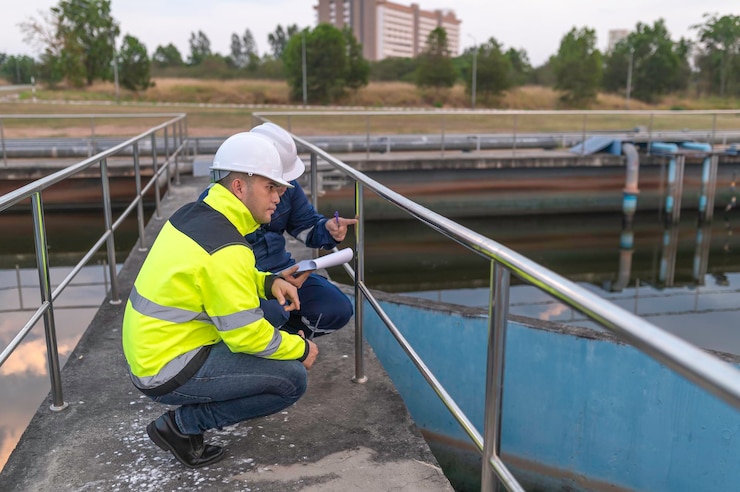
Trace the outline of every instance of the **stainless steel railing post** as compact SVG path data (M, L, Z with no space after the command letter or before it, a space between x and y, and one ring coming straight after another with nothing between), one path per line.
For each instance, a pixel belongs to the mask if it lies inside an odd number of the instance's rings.
M151 136L152 159L153 171L154 187L155 193L155 218L161 221L162 217L160 207L161 199L160 195L158 167L157 158L156 137L155 133L152 133Z
M58 351L51 288L49 268L48 247L45 228L43 205L40 190L32 195L32 207L34 222L34 233L37 264L37 268L42 306L48 305L43 315L44 320L48 368L51 382L52 404L49 408L53 411L62 411L68 404L63 399Z
M490 491L498 488L494 475L494 470L499 477L509 490L519 490L516 481L512 483L506 478L506 474L492 468L491 462L500 462L500 445L503 390L503 379L505 363L505 344L509 304L510 271L498 262L491 260L491 268L489 308L489 328L484 421L484 443L481 483L481 490Z
M95 133L95 118L91 116L90 120L91 132L91 137L88 157L93 156L91 155L97 154L97 147Z
M138 141L134 143L133 150L133 160L135 175L135 183L138 200L137 207L137 218L139 233L139 245L138 250L142 252L147 250L145 235L145 228L144 209L143 205L144 197L142 193L139 145Z
M101 170L101 176L105 225L108 236L106 240L107 248L107 255L111 279L111 293L109 303L114 305L121 304L116 269L115 242L114 237L111 200L110 186L108 172L107 158L103 158L100 162Z
M23 298L22 285L20 267L17 263L15 266L16 273L16 277L18 289L19 307L22 311L24 308Z
M166 192L169 192L169 188L171 184L170 156L169 143L168 127L164 127L164 162L167 188Z
M179 164L179 158L181 141L179 133L177 130L178 128L176 123L173 129L174 151L175 177L175 185L181 185L180 179Z
M363 317L364 295L360 287L364 284L364 210L363 185L359 181L355 181L355 211L358 221L355 227L355 256L354 260L355 280L354 284L355 304L355 374L352 380L358 383L363 383L367 381L364 366L364 350Z
M184 138L187 140L188 144L188 150L190 150L190 145L187 118L183 118L182 122L183 126ZM195 147L193 147L192 151L192 155L191 153L186 151L186 155L190 155L192 161L194 162L195 157L196 153L195 151Z
M370 148L370 125L369 116L365 114L365 119L366 141L366 160L369 160Z

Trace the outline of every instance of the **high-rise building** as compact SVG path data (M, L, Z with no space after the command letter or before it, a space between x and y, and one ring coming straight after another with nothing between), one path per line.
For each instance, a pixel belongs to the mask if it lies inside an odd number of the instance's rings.
M359 42L363 45L363 56L369 60L378 60L388 57L415 57L425 49L428 35L434 28L441 27L446 31L450 56L457 56L459 52L460 34L460 21L452 10L438 10L430 11L421 9L418 4L413 3L407 6L384 0L319 0L315 8L317 12L317 23L329 23L340 29L346 26L350 26Z
M611 52L614 48L618 42L626 38L629 34L629 30L625 29L616 29L612 30L609 30L608 35L608 41L607 52Z

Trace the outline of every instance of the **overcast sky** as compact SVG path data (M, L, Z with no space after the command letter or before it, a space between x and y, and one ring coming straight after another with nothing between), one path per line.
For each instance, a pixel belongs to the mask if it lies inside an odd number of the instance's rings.
M540 65L556 52L562 37L573 27L588 27L596 30L598 47L605 50L610 29L634 29L638 22L649 24L660 18L664 19L673 39L684 37L695 39L695 32L690 26L702 23L704 13L740 15L740 0L570 0L561 2L550 0L394 0L404 6L416 2L424 9L453 9L461 22L461 49L494 37L506 48L525 49L533 65ZM315 0L112 0L112 15L119 23L122 34L134 35L144 44L151 55L157 46L173 43L186 59L189 53L189 39L192 32L203 31L210 40L212 52L229 55L231 34L236 33L241 36L246 29L250 29L257 43L260 55L269 50L267 35L279 25L297 24L301 28L315 26ZM33 47L26 44L18 24L58 4L58 0L23 0L10 6L11 0L2 0L5 6L0 8L0 51L10 55L38 55Z

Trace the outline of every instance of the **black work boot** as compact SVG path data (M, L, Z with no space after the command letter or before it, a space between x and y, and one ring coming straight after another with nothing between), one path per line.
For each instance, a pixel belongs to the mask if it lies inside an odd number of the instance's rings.
M188 435L180 432L176 424L174 411L169 411L147 425L147 433L152 441L163 450L171 452L181 463L190 468L196 468L206 466L217 462L224 456L223 448L212 445L204 444L203 434Z

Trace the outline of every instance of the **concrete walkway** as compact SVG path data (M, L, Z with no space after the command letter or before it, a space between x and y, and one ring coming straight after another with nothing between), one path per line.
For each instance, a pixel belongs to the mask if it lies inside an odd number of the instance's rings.
M336 334L316 339L321 353L309 376L309 388L303 398L287 411L206 434L206 441L226 447L226 457L214 466L193 470L183 467L172 455L157 448L146 435L145 426L169 407L152 402L135 390L129 380L121 348L120 331L124 303L113 305L105 301L62 370L63 398L70 404L63 412L50 412L51 396L43 402L0 475L0 491L172 491L176 490L241 491L448 491L452 489L407 412L406 407L369 347L365 347L366 384L352 383L354 371L354 321ZM182 176L182 185L171 190L162 204L163 217L169 217L179 206L195 198L208 182L205 177ZM146 254L134 249L119 274L120 288L125 300ZM153 219L146 230L150 244L164 221ZM298 250L293 242L290 247L298 259L309 256L305 248Z

